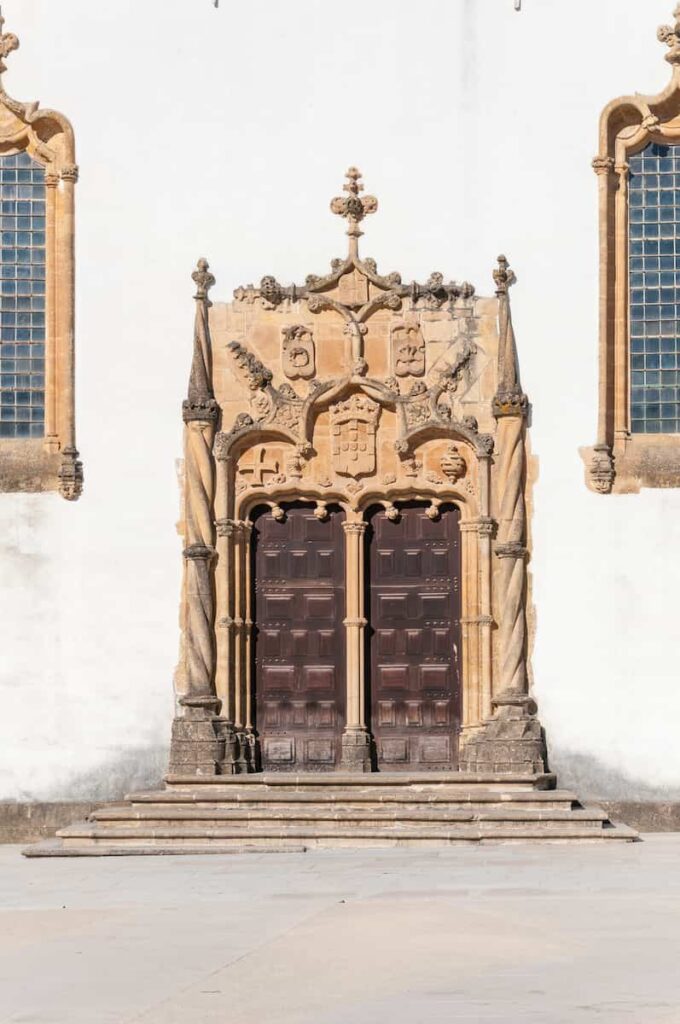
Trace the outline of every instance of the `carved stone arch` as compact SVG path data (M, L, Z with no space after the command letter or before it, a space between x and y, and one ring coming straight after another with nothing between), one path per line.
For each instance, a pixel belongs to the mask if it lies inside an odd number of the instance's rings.
M303 405L302 417L304 437L311 443L313 438L314 428L314 423L320 412L326 410L332 403L340 400L356 391L361 391L381 404L394 408L397 401L397 394L383 381L348 375L341 378L324 382L315 382Z
M406 483L391 485L388 489L382 488L368 489L362 494L354 507L363 517L371 507L378 505L393 506L398 509L400 504L415 502L428 503L432 506L453 505L460 511L461 522L468 523L476 521L480 513L475 495L451 488L437 488L424 482L413 487Z
M434 440L440 438L445 438L463 443L473 452L477 458L484 458L490 456L493 451L493 437L488 434L481 434L473 428L457 422L446 423L439 420L428 420L406 434L403 441L409 451L414 449L428 440Z

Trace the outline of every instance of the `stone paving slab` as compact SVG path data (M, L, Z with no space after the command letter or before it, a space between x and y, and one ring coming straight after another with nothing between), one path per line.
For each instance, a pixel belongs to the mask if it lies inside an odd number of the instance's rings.
M438 850L327 850L296 854L256 854L204 857L25 860L16 846L0 848L0 1024L267 1024L546 1024L661 1024L680 1022L680 833L645 837L644 843L537 847L524 845Z

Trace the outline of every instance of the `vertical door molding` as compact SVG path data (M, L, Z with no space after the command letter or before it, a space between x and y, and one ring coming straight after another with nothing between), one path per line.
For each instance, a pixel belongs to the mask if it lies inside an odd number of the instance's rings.
M365 642L367 621L365 615L365 537L368 523L355 512L355 518L344 521L346 581L346 617L344 621L346 633L346 724L342 742L342 767L349 771L370 771L370 740L367 728L366 714Z

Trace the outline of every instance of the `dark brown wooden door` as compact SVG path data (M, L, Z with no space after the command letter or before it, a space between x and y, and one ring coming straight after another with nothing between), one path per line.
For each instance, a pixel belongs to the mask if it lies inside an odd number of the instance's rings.
M277 523L268 509L254 520L254 663L256 727L259 736L261 764L264 770L331 771L340 758L345 714L344 543L341 511L331 509L325 522L314 516L314 506L287 506L285 520Z
M370 572L369 589L370 626L368 632L370 675L370 699L371 725L379 770L444 770L456 766L460 708L460 512L454 508L445 508L438 520L432 521L425 513L425 506L414 504L401 510L400 522L390 522L381 508L373 514L367 536Z

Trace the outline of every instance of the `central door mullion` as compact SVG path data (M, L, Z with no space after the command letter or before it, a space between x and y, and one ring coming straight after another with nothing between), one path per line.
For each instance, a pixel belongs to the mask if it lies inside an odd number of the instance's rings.
M344 622L346 634L346 699L347 717L342 746L342 766L349 771L370 771L370 738L367 730L365 704L366 685L365 680L365 631L367 624L365 613L365 545L364 540L367 524L362 520L343 522L345 536L346 594L346 616Z

